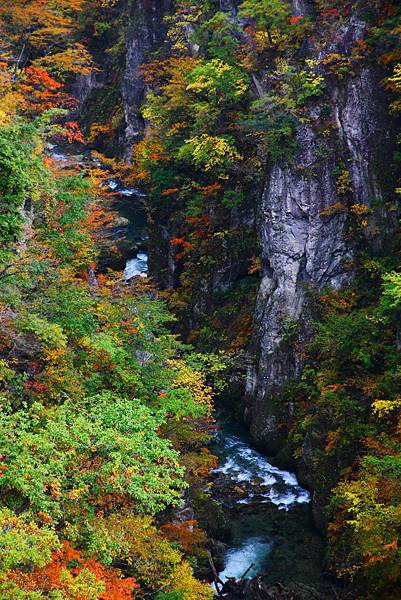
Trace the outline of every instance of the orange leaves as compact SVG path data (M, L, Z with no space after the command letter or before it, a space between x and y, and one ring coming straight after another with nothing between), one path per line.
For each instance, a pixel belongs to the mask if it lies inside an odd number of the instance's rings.
M178 246L180 245L186 248L190 248L192 247L191 243L190 243L183 238L173 238L170 242L171 245L174 246Z
M44 68L38 67L27 67L24 72L26 79L29 83L29 85L34 86L40 88L44 88L50 92L54 92L62 88L62 84L49 75L49 74Z
M181 190L178 189L180 188L171 188L164 190L161 194L161 196L165 196L164 197L168 196L173 195Z
M199 60L191 56L185 56L183 57L172 57L166 60L147 63L141 67L141 74L147 85L164 84L163 89L168 89L171 93L175 87L178 86L185 90L188 85L185 76L199 64Z
M47 70L41 67L36 67L32 66L25 69L23 73L24 77L19 87L23 94L25 102L25 107L28 112L41 112L53 108L72 108L76 102L73 98L62 91L63 85L49 74Z
M390 551L397 551L398 549L398 542L399 541L395 540L390 543L383 546L383 549Z
M130 335L134 334L137 335L141 335L141 333L138 328L138 327L134 325L131 321L124 321L120 324L126 334Z
M162 526L162 531L169 541L174 542L178 542L185 552L192 553L206 542L206 537L203 531L199 528L196 520L186 520L188 521L173 523L168 523Z
M337 431L332 431L328 432L327 437L325 449L326 453L329 453L336 448L338 443L340 439L341 433L338 429Z
M355 304L356 297L354 291L348 291L338 292L334 290L330 290L330 291L320 296L320 302L325 309L329 310L333 310L343 312L348 312L352 309Z
M212 197L216 196L218 192L220 192L223 188L223 186L219 183L214 183L207 186L204 186L199 188L200 190L206 198Z
M328 392L335 392L339 390L347 387L347 385L343 384L331 384L333 385L328 385L322 388L321 392L322 394Z
M290 18L289 22L294 25L296 25L304 19L304 16L300 15L301 16L294 16Z
M64 124L63 129L64 130L62 134L65 136L70 144L75 143L85 143L85 141L82 133L77 122L71 121Z
M68 542L63 542L61 549L53 554L51 562L42 569L36 569L30 573L23 573L19 571L13 571L10 575L10 579L22 587L25 591L47 593L58 591L66 593L68 597L78 598L84 600L95 597L104 600L131 600L133 591L139 587L134 578L122 578L121 572L117 569L106 567L93 559L85 560L79 551L75 550ZM79 596L75 595L79 588Z

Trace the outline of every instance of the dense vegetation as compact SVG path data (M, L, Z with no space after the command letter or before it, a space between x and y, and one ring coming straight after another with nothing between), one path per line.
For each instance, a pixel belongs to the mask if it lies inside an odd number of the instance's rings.
M170 49L144 68L144 76L150 88L143 113L149 124L145 140L134 148L134 177L149 184L151 215L171 222L178 236L170 240L181 269L180 281L169 299L183 322L191 315L190 339L205 349L217 343L231 352L246 347L259 265L252 232L241 217L241 208L253 204L260 193L258 183L267 164L290 159L296 149L294 131L309 118L308 103L324 96L326 87L353 77L367 63L377 62L382 68L382 86L388 90L392 128L399 127L400 93L400 9L390 3L318 2L316 14L291 17L288 4L280 1L256 2L248 1L239 5L240 22L216 10L213 3L182 2L169 22ZM400 373L399 348L400 289L399 236L384 242L380 251L370 246L365 232L374 226L374 211L354 198L346 166L338 171L338 190L343 202L341 210L349 211L350 233L357 246L358 275L352 287L341 294L327 290L314 302L315 335L308 351L301 381L288 389L297 407L291 435L295 457L301 457L304 439L319 438L312 454L316 480L325 494L329 544L328 562L338 576L373 598L398 598L401 590L400 521ZM307 59L300 50L304 38L317 31L323 41L355 12L370 23L369 35L359 41L350 55L328 54L319 62ZM205 290L213 296L213 273L230 259L243 265L228 292L215 294L213 302L202 300ZM386 182L388 211L393 212L398 181ZM392 174L399 172L399 151L394 148ZM319 135L330 137L330 124ZM190 25L195 30L191 38L187 33ZM253 86L259 81L258 98Z
M98 238L106 215L98 185L108 173L94 170L83 173L74 161L64 170L44 152L49 141L83 141L77 124L67 118L75 100L65 91L76 70L82 74L91 62L74 37L82 7L80 2L18 3L2 3L2 26L7 35L1 67L0 183L1 208L0 301L1 308L0 351L1 406L0 411L0 462L1 529L0 598L129 598L149 593L158 598L197 600L211 597L211 589L194 578L192 568L184 557L181 537L189 548L204 538L193 522L181 528L170 526L166 512L163 532L154 519L162 510L178 505L188 485L196 486L215 460L206 449L212 394L198 368L189 366L185 348L167 330L171 317L148 285L127 287L119 272L95 276Z
M0 5L0 365L0 598L54 598L113 599L153 597L159 600L199 600L213 596L209 586L193 576L204 556L205 536L193 521L181 527L168 521L188 490L201 489L214 460L209 450L212 392L202 371L205 364L212 373L223 369L221 356L195 354L170 331L178 327L199 351L224 350L233 366L249 347L256 293L260 283L260 251L255 233L256 202L262 191L266 168L295 155L295 130L310 117L309 103L325 97L326 87L351 77L368 63L377 65L389 105L383 107L397 140L401 109L401 10L397 2L316 0L313 13L292 17L289 4L282 0L246 0L239 5L239 20L219 10L215 1L178 0L166 21L167 41L141 69L148 90L142 112L147 134L133 149L131 167L115 162L108 141L120 138L123 115L121 96L116 91L131 1L11 0ZM285 390L296 406L289 442L295 460L301 460L303 444L312 439L315 478L326 501L328 565L354 597L398 600L401 588L401 408L400 327L401 291L399 231L395 227L379 248L369 244L367 232L375 227L373 211L353 197L347 165L338 171L338 190L343 202L333 209L347 212L357 251L356 277L350 289L313 294L314 335L305 352L305 366L300 378ZM75 78L102 71L98 58L103 51L116 72L94 117L88 115L88 140L106 154L108 167L147 189L150 222L168 225L171 236L165 249L175 262L174 285L162 271L159 277L169 309L149 283L125 284L120 272L97 273L98 244L107 215L107 200L98 187L110 171L71 164L63 169L46 152L49 143L85 142L75 118L77 103L72 91ZM310 36L325 41L356 12L370 24L350 55L330 54L319 62L307 58L302 45ZM388 214L396 215L400 181L386 181ZM395 144L390 158L393 173L399 172L401 151ZM317 135L331 140L330 115ZM227 286L220 267L235 275ZM216 277L224 281L216 291Z

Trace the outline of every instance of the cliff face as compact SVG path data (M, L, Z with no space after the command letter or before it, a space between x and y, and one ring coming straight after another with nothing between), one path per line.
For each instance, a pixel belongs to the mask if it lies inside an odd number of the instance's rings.
M302 351L310 330L308 296L327 287L340 289L352 279L355 244L349 232L349 214L339 187L339 174L344 168L348 179L348 206L365 205L373 210L376 223L384 218L382 195L377 175L379 156L386 144L386 128L383 122L383 99L376 67L365 66L348 76L344 81L329 80L325 99L314 104L308 110L308 122L299 128L297 133L298 151L290 163L274 165L269 171L260 204L259 233L262 257L263 277L258 297L255 319L255 333L258 359L248 372L246 415L254 438L275 453L285 442L293 408L280 394L286 383L299 375L302 364ZM347 57L366 33L366 24L354 16L335 32L334 41L311 52L311 58L321 60L336 53ZM380 244L373 227L366 232L366 244ZM321 133L329 114L329 132Z
M143 0L138 2L129 2L128 9L128 29L125 40L126 46L126 60L122 84L122 95L125 119L125 158L130 161L132 145L141 139L144 129L144 123L140 113L140 108L144 102L145 92L145 85L140 72L140 67L145 64L150 52L162 44L165 33L165 27L163 23L164 16L169 13L171 6L171 0Z
M303 42L299 53L312 60L325 78L326 87L323 95L306 103L304 117L296 132L298 150L290 160L268 164L265 181L255 181L245 189L247 203L240 208L224 210L224 229L241 232L246 231L259 239L262 278L256 305L253 336L253 360L247 377L245 416L255 440L261 443L272 452L277 452L285 443L293 411L291 403L281 396L286 383L298 376L303 364L303 352L310 335L312 315L309 298L326 287L341 289L354 278L357 241L352 233L353 221L352 207L368 207L371 211L370 225L363 231L364 242L372 247L380 247L386 216L378 173L382 168L388 136L386 124L383 120L385 99L380 82L383 76L373 61L365 60L363 46L356 60L354 53L368 33L368 26L356 11L337 25L333 22L323 31L316 30ZM125 158L129 161L133 144L143 136L145 125L140 114L146 91L140 68L148 59L152 50L163 47L166 32L163 17L174 9L170 0L160 2L144 1L124 3L128 22L125 38L125 62L121 83L121 93L124 116L123 141ZM206 265L192 284L191 313L184 328L195 328L203 315L213 310L212 294L229 292L235 283L246 277L250 259L257 250L255 245L233 251L233 246L223 240L217 261L211 261L209 256L200 258ZM183 267L176 262L170 240L181 236L182 215L168 202L150 210L150 273L163 289L179 287ZM313 4L306 0L292 0L293 17L313 16ZM234 0L221 0L217 7L234 18L238 2ZM255 96L264 92L264 73L254 76ZM329 68L334 57L339 57L342 67ZM222 215L211 212L208 216L212 225Z

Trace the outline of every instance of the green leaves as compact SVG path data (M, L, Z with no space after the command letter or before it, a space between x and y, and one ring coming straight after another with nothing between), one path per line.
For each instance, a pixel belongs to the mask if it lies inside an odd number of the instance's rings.
M187 90L192 92L196 95L205 98L209 102L215 105L219 106L220 110L227 109L232 104L238 103L247 93L250 85L249 77L237 66L230 65L220 59L216 58L206 62L194 68L187 76L188 83Z
M2 244L8 245L20 236L26 217L24 213L25 205L29 206L29 202L34 203L39 199L47 184L47 177L35 148L40 144L40 130L33 124L28 124L18 120L14 125L8 128L0 128L0 240Z
M0 489L7 493L11 504L16 508L28 502L31 512L46 514L57 521L62 517L73 520L79 512L93 514L112 498L117 504L131 502L137 512L154 514L169 505L178 502L181 488L186 486L182 480L183 470L178 464L179 456L171 447L169 442L158 437L156 432L162 422L138 401L115 397L107 393L72 404L69 400L56 409L47 409L39 404L34 404L29 411L20 411L14 414L0 412L0 452L3 457L3 469L0 476Z
M284 30L288 27L290 16L291 16L290 5L286 2L282 0L245 0L240 6L240 15L245 18L249 18L254 19L259 27L269 30L275 29Z
M384 283L384 287L383 300L385 304L392 308L398 308L401 304L401 272L392 272L387 274L383 276Z
M234 145L234 139L228 135L219 137L203 134L186 140L185 145L180 148L178 152L178 158L191 161L196 167L201 168L216 175L220 179L228 179L229 175L228 173L236 161L240 161L242 158Z
M1 574L10 569L20 568L31 569L33 566L38 567L43 567L50 561L52 553L59 547L59 542L54 530L48 527L38 527L28 515L17 516L11 511L4 508L0 510L0 546L1 550L0 567L0 580L2 579Z

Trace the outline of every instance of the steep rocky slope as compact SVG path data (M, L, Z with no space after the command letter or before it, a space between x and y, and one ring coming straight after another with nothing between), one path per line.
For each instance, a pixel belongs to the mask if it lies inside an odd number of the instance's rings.
M263 443L273 452L278 450L286 438L292 414L291 406L279 396L286 383L299 375L303 364L302 355L310 327L307 303L308 296L328 286L338 291L353 279L356 241L350 233L350 216L344 198L347 194L349 206L362 205L373 209L374 223L365 234L366 244L377 245L394 224L390 221L383 227L386 217L381 184L388 141L388 125L385 121L386 100L380 85L381 75L376 66L365 65L340 80L333 76L328 82L325 97L308 107L309 122L299 128L296 133L299 150L290 162L275 165L269 169L260 205L259 232L263 270L263 276L256 307L255 331L258 360L249 372L247 386L248 401L246 415L255 439ZM317 44L310 52L311 59L321 61L334 54L349 58L357 43L366 35L367 25L356 16L351 16L348 21L332 33L332 38L322 47ZM338 184L342 172L347 177L348 187L345 194Z
M329 289L337 295L355 284L364 256L378 262L397 228L394 194L397 178L393 161L397 132L388 110L389 96L382 85L388 70L394 35L383 44L388 46L390 58L381 60L380 31L386 18L395 20L396 9L374 2L305 1L260 3L223 0L216 2L121 2L115 18L125 17L124 49L114 70L118 81L120 121L114 132L120 154L133 161L134 178L140 172L148 192L150 239L149 272L170 299L184 337L200 348L210 350L222 348L239 357L236 364L247 368L246 384L242 387L243 413L254 439L271 454L294 455L294 433L300 421L296 404L303 394L287 394L288 386L301 377L319 314L318 297ZM303 481L314 491L315 520L323 529L327 518L322 514L341 471L352 464L361 446L340 454L335 463L316 462L316 449L323 455L336 421L331 417L318 427L310 426L311 416L303 429L296 454ZM237 159L222 175L189 156L188 145L206 139L234 144ZM237 74L246 90L239 100L228 96L236 83L219 80L214 69L222 67ZM201 94L212 83L217 86L216 103ZM195 71L204 68L196 88L191 78ZM149 120L144 120L141 104L146 103ZM309 413L320 412L312 402ZM360 394L361 407L367 403Z

